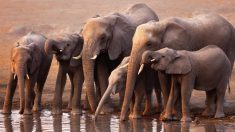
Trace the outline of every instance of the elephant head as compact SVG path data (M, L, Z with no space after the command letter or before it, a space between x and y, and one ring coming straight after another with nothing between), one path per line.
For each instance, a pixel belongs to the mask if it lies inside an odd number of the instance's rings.
M129 57L125 57L121 63L117 68L112 71L109 77L109 84L107 89L106 90L99 103L95 113L95 119L100 112L102 107L108 98L111 93L114 94L118 93L120 90L124 90L125 88L126 79L128 63L129 61Z
M41 62L41 55L40 50L37 46L36 43L32 43L28 45L23 45L17 44L15 48L14 46L11 52L11 71L14 75L14 79L15 81L17 76L18 85L20 92L20 106L21 108L20 113L23 113L23 109L25 101L25 90L24 92L25 86L25 80L27 79L29 80L31 75L38 71L37 70Z
M131 38L134 32L134 28L131 25L127 18L119 14L115 13L107 16L101 17L92 18L85 23L82 33L84 40L83 52L82 57L83 62L84 80L84 84L87 90L88 99L91 107L91 110L94 111L96 110L97 104L95 97L94 84L94 68L95 60L99 55L100 54L104 52L108 52L108 53L110 60L114 60L121 56L126 56L129 54L131 47Z
M83 39L80 35L75 33L76 34L65 34L53 39L50 39L46 40L44 48L46 53L49 54L55 54L58 61L69 61L71 66L76 66L78 62L78 61L75 60L71 58L74 56L76 56L80 55L83 47ZM77 59L79 59L78 57Z
M180 54L175 50L168 48L164 48L157 51L145 51L142 56L141 65L141 67L145 64L149 63L153 69L160 71L162 71L168 74L186 74L191 71L191 64L189 58L184 55ZM141 68L140 69L141 71Z
M161 21L158 22L154 21L149 21L149 22L138 26L133 37L133 43L130 58L127 75L127 80L126 85L125 96L122 108L121 116L121 120L125 120L127 116L127 112L132 96L136 80L138 73L139 67L140 69L141 58L144 51L149 50L154 51L165 47L172 43L172 40L176 40L175 42L181 43L182 42L184 44L183 40L187 41L187 35L184 34L185 32L184 28L183 28L179 25L173 22ZM184 49L180 46L188 47L184 45L177 46L179 47L175 47L175 49ZM183 35L186 37L180 36L178 35Z

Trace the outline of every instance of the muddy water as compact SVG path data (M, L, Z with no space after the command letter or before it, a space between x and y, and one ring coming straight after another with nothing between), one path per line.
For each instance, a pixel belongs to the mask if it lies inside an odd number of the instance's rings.
M19 111L14 110L11 115L6 115L0 114L0 131L12 132L13 131L22 131L26 132L37 131L53 131L57 132L62 131L64 132L69 131L74 131L103 132L107 132L111 131L114 132L119 131L123 132L136 131L134 132L142 131L153 132L157 131L166 132L175 132L179 131L184 132L190 131L195 132L218 132L223 131L230 132L235 130L235 123L223 123L223 121L198 123L200 124L192 123L168 122L163 123L159 121L155 118L151 118L136 120L131 120L124 122L119 122L118 116L114 115L108 115L99 117L98 121L94 122L92 119L92 115L86 113L81 116L71 116L67 113L57 116L52 116L50 111L46 110L42 111L41 114L35 114L31 116L22 116L18 114Z

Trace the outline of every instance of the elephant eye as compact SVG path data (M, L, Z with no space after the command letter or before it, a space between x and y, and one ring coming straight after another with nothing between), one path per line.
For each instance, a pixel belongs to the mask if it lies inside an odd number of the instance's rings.
M68 47L71 45L68 43L67 46Z
M146 45L148 46L146 47L150 47L151 45L152 44L148 42Z

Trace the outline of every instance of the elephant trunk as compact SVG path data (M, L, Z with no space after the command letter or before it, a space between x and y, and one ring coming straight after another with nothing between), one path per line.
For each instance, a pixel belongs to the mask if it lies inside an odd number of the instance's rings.
M133 93L133 92L135 85L138 74L138 71L140 67L140 60L141 56L140 56L141 54L137 52L133 51L131 54L129 63L128 67L127 76L126 87L124 99L122 107L120 119L123 120L125 120L127 116L127 113L130 103Z
M97 105L94 86L94 72L95 60L92 60L89 55L90 52L85 50L83 53L85 53L82 56L84 76L84 85L86 89L86 93L88 97L88 99L91 109L92 112L95 112Z
M95 121L97 117L100 112L102 107L105 103L112 92L114 88L114 87L110 85L110 87L109 85L102 97L100 101L96 110L94 118L95 118Z
M55 54L56 53L55 48L56 44L55 46L55 41L50 39L46 40L45 44L44 49L47 54Z
M25 104L25 83L26 69L24 65L20 65L18 68L18 70L16 72L18 79L18 85L20 97L20 114L23 114L23 112Z

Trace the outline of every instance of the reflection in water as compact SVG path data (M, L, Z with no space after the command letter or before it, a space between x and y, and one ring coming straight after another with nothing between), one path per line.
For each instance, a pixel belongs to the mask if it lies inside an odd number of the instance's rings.
M24 116L19 115L17 111L12 111L12 115L6 115L0 114L0 131L12 132L15 131L29 132L34 131L38 132L43 131L48 131L63 132L70 131L75 132L79 131L86 132L118 132L127 132L131 131L136 132L140 132L144 131L151 132L193 132L211 132L222 131L229 132L235 130L235 124L231 123L224 123L219 121L212 123L213 122L208 122L200 124L189 123L171 122L165 122L163 123L154 118L149 118L137 120L136 119L130 120L123 122L119 122L119 117L115 115L106 115L100 116L98 120L95 123L92 119L92 115L88 114L84 114L80 116L70 116L67 112L62 115L52 116L49 110L45 110L40 113Z

